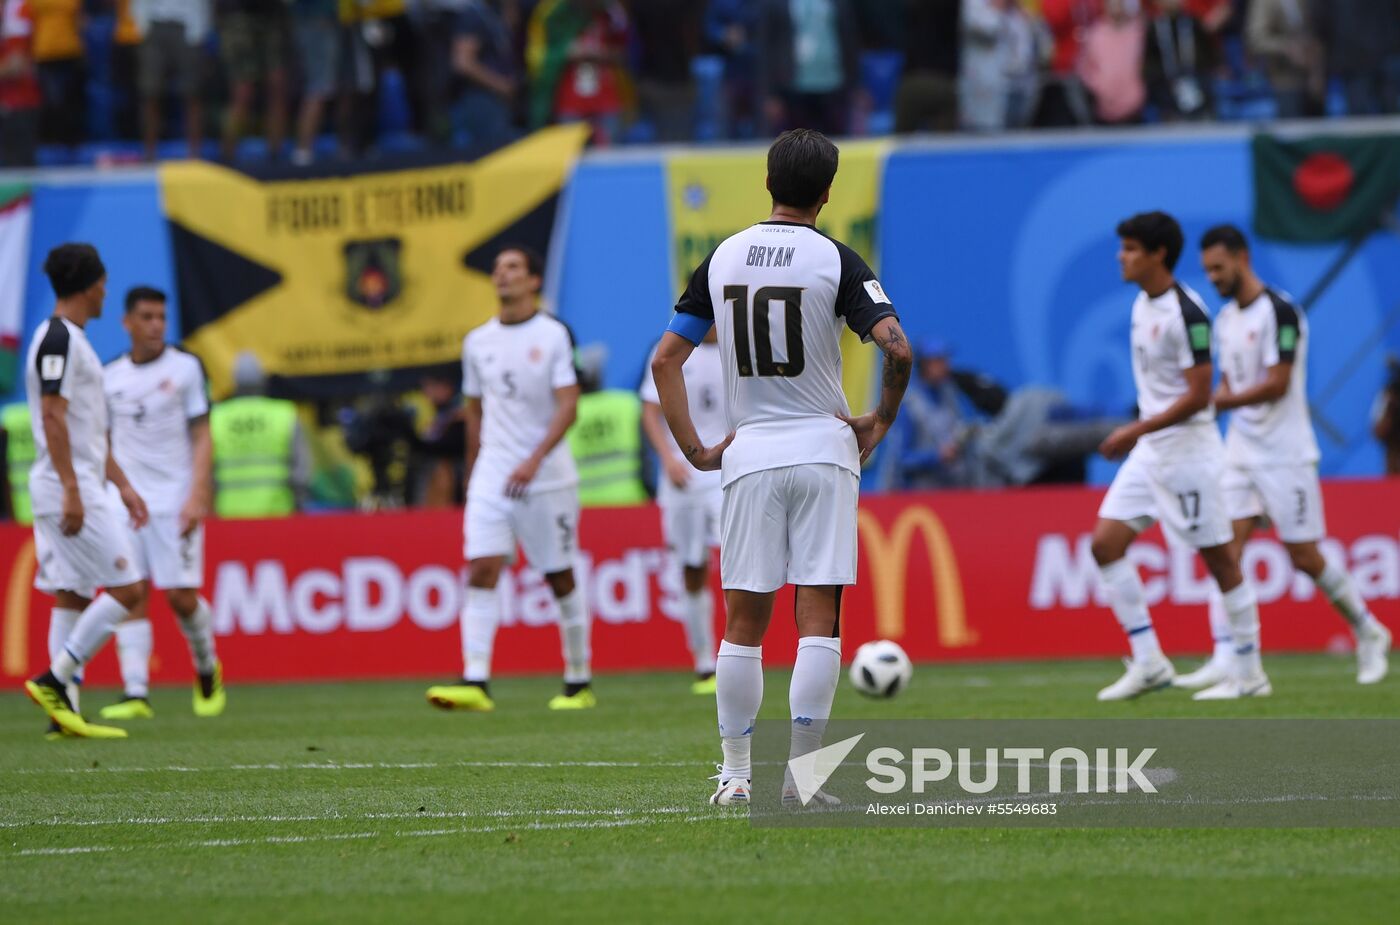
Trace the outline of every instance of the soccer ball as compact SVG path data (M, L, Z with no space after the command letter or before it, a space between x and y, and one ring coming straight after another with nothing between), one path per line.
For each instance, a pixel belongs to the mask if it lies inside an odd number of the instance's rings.
M857 650L850 667L849 676L851 683L860 693L877 698L891 698L908 686L912 675L912 665L907 655L899 645L889 640L878 640L863 644Z

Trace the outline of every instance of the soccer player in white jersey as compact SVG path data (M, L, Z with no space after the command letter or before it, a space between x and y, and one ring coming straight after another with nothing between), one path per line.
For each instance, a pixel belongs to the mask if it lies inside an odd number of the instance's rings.
M1306 378L1309 332L1306 319L1282 293L1265 285L1253 271L1248 241L1239 229L1225 224L1209 230L1201 240L1201 259L1208 277L1221 296L1230 300L1219 313L1215 327L1216 350L1224 374L1215 395L1216 410L1231 412L1226 441L1225 504L1234 529L1233 543L1238 557L1255 527L1271 521L1296 568L1311 577L1355 634L1358 662L1357 682L1377 684L1387 674L1391 633L1373 617L1346 570L1326 560L1317 546L1326 533L1317 463L1321 459L1308 408ZM1227 682L1234 653L1231 631L1218 596L1212 596L1210 614L1216 652L1199 670L1177 679L1177 686L1208 689Z
M96 654L118 624L143 604L143 589L120 513L109 501L106 482L114 484L134 526L143 526L148 518L145 504L109 453L108 420L101 364L85 335L84 326L101 315L106 289L106 271L97 252L91 245L69 243L48 253L44 266L57 300L54 316L39 324L26 356L25 382L37 454L30 476L38 570L35 587L56 596L49 632L50 668L24 685L29 696L40 705L63 734L85 737L125 737L125 730L86 723L77 711L75 682L83 664Z
M771 618L774 593L785 584L796 584L795 615L799 639L789 694L793 757L817 749L830 714L840 668L839 607L842 589L856 580L859 468L894 422L910 374L913 356L888 296L860 256L814 228L838 168L838 149L820 133L799 129L782 134L769 149L767 186L772 198L771 217L723 241L696 269L651 364L660 403L677 445L696 470L722 472L721 574L728 616L717 660L717 709L723 756L713 804L748 803L751 785L751 732L762 698L762 641ZM685 363L712 326L717 330L730 435L720 442L702 442L690 412ZM885 353L882 393L876 411L852 418L842 390L840 336L844 325ZM797 801L797 792L789 779L783 793L785 802Z
M656 498L661 511L664 539L682 568L684 617L687 639L697 676L691 691L698 695L714 694L715 651L713 627L713 602L709 587L711 549L717 547L723 495L719 470L698 471L685 460L663 416L654 380L649 367L640 392L643 403L643 428L662 465ZM689 411L702 444L711 445L722 442L729 431L724 402L724 374L715 331L713 327L683 365Z
M597 705L591 686L590 617L574 576L579 511L578 476L564 437L576 417L579 394L571 334L561 321L540 310L538 303L543 274L542 258L528 248L509 246L496 255L492 278L500 301L499 316L469 333L464 340L463 367L467 422L465 544L469 573L461 622L465 668L462 682L429 688L428 702L443 709L494 710L489 688L492 650L500 613L497 584L518 543L531 566L543 574L557 601L564 663L564 690L548 702L551 710L578 710Z
M106 366L103 378L110 418L111 453L147 504L151 521L129 536L138 569L146 583L163 589L189 647L198 680L194 688L193 709L197 716L210 717L222 714L226 701L212 630L212 616L208 602L200 595L204 569L204 521L212 501L212 462L207 385L202 363L193 355L166 343L166 295L153 287L136 287L126 294L124 324L131 342L131 351ZM153 646L151 624L144 607L115 630L125 698L102 709L101 718L112 720L151 718L154 714L148 700L149 664Z
M1255 593L1242 575L1222 492L1225 458L1223 442L1211 406L1213 372L1210 321L1198 296L1174 278L1173 272L1185 243L1177 220L1159 211L1132 216L1118 226L1121 277L1141 288L1132 308L1131 333L1132 367L1137 390L1139 419L1114 431L1101 445L1101 453L1110 460L1126 457L1101 506L1091 545L1112 610L1128 638L1132 655L1122 678L1098 692L1098 700L1124 700L1172 685L1175 670L1161 650L1146 603L1144 587L1135 565L1125 557L1129 546L1139 533L1158 519L1175 539L1198 550L1222 594L1236 654L1228 684L1211 692L1210 698L1266 695L1272 691L1261 667L1258 649L1259 625Z

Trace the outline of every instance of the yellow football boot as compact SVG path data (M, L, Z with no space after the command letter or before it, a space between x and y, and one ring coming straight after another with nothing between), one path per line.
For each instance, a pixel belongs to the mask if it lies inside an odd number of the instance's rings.
M590 687L584 687L571 695L562 693L552 698L547 705L550 710L580 710L594 708L597 704L597 699Z
M99 714L101 718L106 720L125 721L154 718L154 710L145 698L128 697L117 703L102 708Z
M52 677L47 674L38 678L26 681L24 686L29 697L41 707L62 733L83 738L127 738L127 732L120 728L88 724L80 715L73 711L63 690Z
M216 661L212 675L197 679L193 694L193 712L198 717L204 718L217 717L224 712L226 705L226 696L222 673L222 663Z
M690 687L692 695L711 696L715 695L717 689L715 676L713 674L707 678L695 680Z
M475 684L452 684L429 687L425 695L431 705L446 710L463 710L477 712L492 712L495 708L494 702L484 688Z

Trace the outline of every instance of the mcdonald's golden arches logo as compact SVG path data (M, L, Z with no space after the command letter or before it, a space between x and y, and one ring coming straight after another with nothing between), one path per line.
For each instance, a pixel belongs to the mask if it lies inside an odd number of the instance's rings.
M873 577L872 589L877 633L881 638L898 639L905 633L909 563L915 534L922 536L930 564L939 644L947 649L973 645L979 637L967 624L964 591L955 552L941 519L928 507L915 504L899 512L887 533L871 511L860 509L858 516L859 537L867 553L866 560Z

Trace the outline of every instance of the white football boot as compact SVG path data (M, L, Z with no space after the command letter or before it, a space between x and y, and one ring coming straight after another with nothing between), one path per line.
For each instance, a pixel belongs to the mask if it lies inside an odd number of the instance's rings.
M1173 667L1165 655L1148 661L1141 661L1124 658L1125 673L1119 680L1099 691L1096 698L1100 701L1118 701L1132 699L1147 693L1164 689L1171 686L1175 675Z
M1229 678L1229 659L1212 657L1196 670L1184 675L1178 675L1173 682L1173 686L1180 689L1195 690L1202 689L1214 686Z
M1385 678L1388 672L1388 654L1391 648L1392 636L1389 630L1377 623L1373 632L1357 635L1357 656L1358 664L1357 683L1365 685L1376 684Z
M1272 695L1272 687L1267 675L1261 672L1255 676L1243 679L1235 678L1228 678L1213 686L1197 692L1192 699L1198 701L1232 700L1250 697L1266 697Z

